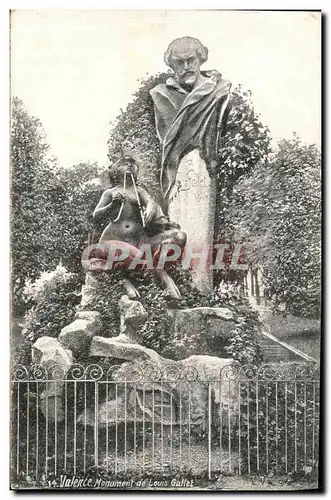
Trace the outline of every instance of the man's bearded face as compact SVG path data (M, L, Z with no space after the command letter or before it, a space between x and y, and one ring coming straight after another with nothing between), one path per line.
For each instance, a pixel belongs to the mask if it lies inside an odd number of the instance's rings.
M171 60L171 66L180 85L191 87L193 87L200 73L201 60L198 56L196 49L182 44L177 47L172 51Z

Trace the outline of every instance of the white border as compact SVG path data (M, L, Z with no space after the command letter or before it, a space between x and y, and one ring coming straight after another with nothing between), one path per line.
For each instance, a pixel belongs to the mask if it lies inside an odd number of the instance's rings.
M252 0L248 2L240 0L191 0L187 2L180 0L159 0L158 2L118 0L108 1L63 1L46 0L35 2L17 0L9 3L2 3L0 9L1 57L2 90L1 95L1 113L2 121L1 146L2 162L0 170L0 200L2 205L1 220L1 280L1 294L0 298L2 335L0 354L1 378L1 406L0 439L1 447L0 486L1 498L6 498L14 492L8 492L9 484L9 421L8 417L9 413L9 345L8 322L9 318L8 307L9 274L8 270L9 234L9 196L8 167L9 149L8 145L9 127L9 86L8 75L9 71L8 44L9 35L8 22L9 9L107 9L182 10L238 10L321 10L327 15L329 1L297 0ZM325 175L330 165L324 164L325 198L327 200L327 190L330 176ZM324 237L326 243L330 219L329 214L325 214L325 232ZM331 471L330 461L326 455L325 483ZM324 325L324 344L323 348L328 347L326 325ZM325 283L330 284L330 276L329 269L325 269ZM325 43L326 59L329 55L328 37L325 37ZM327 127L324 146L331 143ZM325 312L330 309L328 294L325 298ZM326 367L331 356L330 348L325 355ZM328 373L326 372L325 388L330 387ZM328 408L326 404L326 413L323 421L328 422ZM324 396L329 401L329 391L327 390ZM325 89L329 77L326 73ZM330 444L330 432L326 443ZM61 493L62 497L68 497L66 493ZM89 498L90 494L84 494L84 498ZM111 492L112 497L119 495ZM253 491L249 497L255 497Z

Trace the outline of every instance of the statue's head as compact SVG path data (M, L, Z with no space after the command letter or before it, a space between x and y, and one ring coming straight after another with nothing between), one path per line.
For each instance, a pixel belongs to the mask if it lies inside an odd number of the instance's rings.
M137 179L139 168L137 163L134 158L128 155L125 155L115 162L111 167L109 173L110 181L115 184L123 184L125 174L132 174L136 182ZM132 183L131 179L131 175L127 175L126 181L128 185Z
M208 58L208 50L198 39L190 37L185 37L181 38L178 38L171 42L166 51L164 57L165 63L172 69L179 84L184 86L193 87L200 73L200 67Z

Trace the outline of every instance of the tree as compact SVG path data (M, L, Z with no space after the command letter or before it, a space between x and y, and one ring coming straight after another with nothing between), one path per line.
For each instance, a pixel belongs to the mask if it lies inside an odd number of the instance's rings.
M269 288L275 310L283 309L294 314L318 318L320 309L321 255L321 196L321 154L316 145L304 145L295 134L293 139L280 141L278 148L268 162L260 162L251 173L238 181L235 187L230 213L236 237L245 241L246 253L247 258L252 265L261 264L264 270L265 285Z
M238 85L231 93L230 108L226 129L220 140L218 155L218 170L217 174L218 186L218 217L216 229L221 237L228 237L231 226L231 219L229 216L229 208L233 194L233 188L236 183L242 176L247 175L252 171L259 162L266 161L271 151L271 137L268 128L262 124L257 113L254 108L251 91L245 90L242 85Z
M72 167L59 169L57 173L57 195L56 216L55 241L57 252L61 261L71 272L82 273L83 269L81 263L81 255L88 242L88 235L92 236L94 230L96 238L98 231L92 218L93 211L100 197L101 193L107 184L106 173L104 169L96 164L81 163Z
M12 202L11 213L12 282L13 294L13 306L17 314L23 312L26 306L22 300L22 290L27 279L35 281L43 272L53 270L60 261L72 272L82 272L81 259L82 251L87 244L88 234L93 229L92 214L101 192L106 183L105 176L105 169L95 164L81 164L68 168L62 168L46 156L49 149L40 120L28 114L22 102L18 98L14 98L12 104L11 153L11 198Z
M12 104L11 143L11 236L12 278L14 306L22 306L21 293L26 278L35 279L40 273L48 268L53 260L52 228L53 224L52 208L56 201L52 187L55 165L53 161L46 158L49 147L41 123L37 118L29 116L21 100L14 98Z

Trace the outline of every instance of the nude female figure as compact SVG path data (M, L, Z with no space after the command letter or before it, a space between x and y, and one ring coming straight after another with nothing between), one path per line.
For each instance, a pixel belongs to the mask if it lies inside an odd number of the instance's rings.
M186 234L178 229L178 225L169 222L168 218L164 215L161 208L145 189L137 184L138 165L132 157L126 156L116 163L111 173L112 180L117 184L113 187L104 191L93 213L94 218L106 217L108 222L98 242L104 244L115 240L127 243L139 249L142 244L150 244L152 253L156 252L162 244L172 243L184 248L186 241ZM179 290L171 278L165 270L153 269L154 274L168 291L172 297L180 298ZM137 298L139 294L128 279L124 279L124 285L125 289L130 298Z

